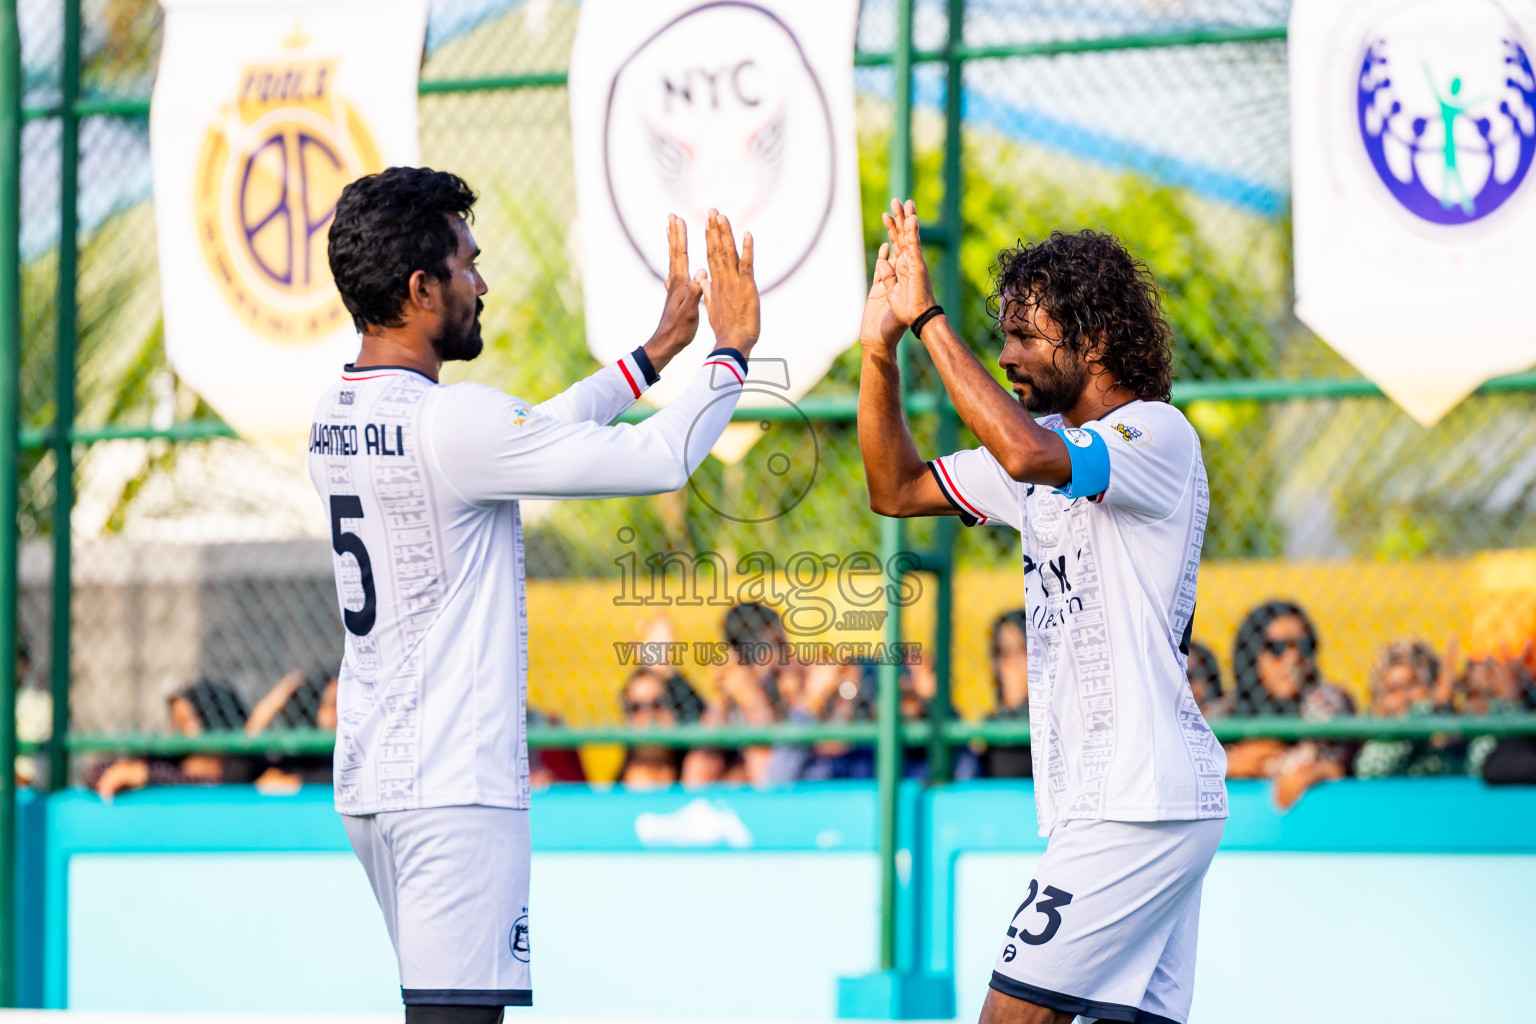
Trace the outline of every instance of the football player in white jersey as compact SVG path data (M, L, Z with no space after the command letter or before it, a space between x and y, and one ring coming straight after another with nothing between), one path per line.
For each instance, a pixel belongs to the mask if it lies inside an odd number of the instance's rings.
M999 360L1016 400L973 355L934 303L914 206L893 201L863 322L859 430L872 510L890 516L956 515L966 524L1004 523L1022 534L1032 760L1039 829L1050 840L1036 874L1000 931L1003 939L981 1018L983 1024L1063 1024L1073 1019L1185 1023L1191 1002L1201 886L1227 817L1225 758L1193 699L1184 673L1209 496L1198 437L1172 404L1170 335L1151 274L1110 235L1086 231L1006 250L998 258L993 298L1003 338ZM983 446L926 462L918 453L901 409L894 349L909 328L927 349L959 414Z
M736 405L760 327L751 235L745 235L739 256L727 221L711 210L707 227L708 272L689 277L684 222L669 222L670 269L661 323L644 345L552 398L535 404L476 383L440 384L443 362L476 358L482 348L478 316L486 290L468 221L476 196L455 174L398 166L349 184L341 195L329 233L329 260L338 289L362 336L360 354L318 402L310 445L310 473L330 521L345 644L339 683L334 795L350 841L367 872L397 953L407 1024L485 1024L502 1019L505 1005L531 1005L529 922L529 774L526 741L527 627L519 498L564 499L659 493L679 489L718 439ZM702 297L719 344L683 395L639 425L610 425L695 336Z

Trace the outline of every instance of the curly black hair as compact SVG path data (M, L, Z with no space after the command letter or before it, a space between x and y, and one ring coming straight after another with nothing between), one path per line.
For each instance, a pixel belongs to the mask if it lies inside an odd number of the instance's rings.
M447 262L458 243L449 215L471 220L476 194L464 180L449 172L417 167L393 167L348 183L338 200L328 238L328 258L335 284L359 332L365 332L368 326L399 327L412 273L420 269L440 281L449 277Z
M1008 303L1019 302L1039 308L1060 325L1061 335L1056 344L1083 358L1096 343L1102 343L1102 366L1141 400L1168 401L1171 395L1172 365L1172 332L1165 318L1161 297L1146 263L1132 256L1115 235L1089 230L1068 233L1057 230L1042 242L1002 249L993 268L993 291L988 300L988 312L1000 322Z

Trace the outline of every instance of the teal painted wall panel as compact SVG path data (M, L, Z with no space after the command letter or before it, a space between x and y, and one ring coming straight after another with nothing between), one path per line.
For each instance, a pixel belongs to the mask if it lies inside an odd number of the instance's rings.
M1531 969L1536 945L1536 855L1304 853L1221 850L1211 867L1203 892L1196 993L1190 1024L1293 1024L1298 1021L1357 1021L1375 1024L1527 1024L1536 1019L1536 970ZM958 1020L976 1020L1009 918L1034 875L1041 851L1009 852L962 853L956 869L956 972Z
M351 853L179 853L81 854L70 861L68 1006L72 1009L162 1011L239 1010L249 1012L388 1012L400 1005L393 951L366 876Z
M17 1006L23 1008L43 1007L45 958L42 937L45 918L44 876L46 861L46 801L35 791L21 789L17 794L17 941L16 946Z
M536 1012L588 1016L830 1017L834 978L872 970L876 951L875 799L869 784L843 783L769 791L729 789L645 794L561 788L536 796L533 815ZM1443 1011L1468 978L1478 988L1464 1015L1439 1018L1505 1024L1513 999L1536 1005L1519 956L1536 947L1536 906L1536 788L1491 790L1473 779L1342 782L1318 788L1288 815L1276 813L1262 784L1233 785L1232 817L1208 888L1197 1022L1233 1019L1233 1008L1279 978L1317 977L1316 987L1287 987L1290 996L1344 1000L1356 1019L1413 1024L1412 1008ZM128 1009L384 1009L398 1006L393 960L375 907L323 787L282 798L231 788L143 791L105 807L89 793L60 794L46 800L46 857L23 882L48 895L45 934L23 936L34 951L45 944L48 1003ZM914 894L903 920L915 962L958 973L961 1019L974 1019L997 937L1046 841L1037 836L1029 784L986 782L904 793L902 892ZM1434 998L1367 1005L1344 998L1363 999L1406 969Z
M873 970L878 916L878 866L873 853L539 853L534 856L530 921L536 1013L591 1017L740 1015L782 1019L831 1017L836 977ZM82 854L70 863L69 1007L94 1010L295 1012L387 1012L400 1006L394 957L365 875L349 853L200 853L196 854Z

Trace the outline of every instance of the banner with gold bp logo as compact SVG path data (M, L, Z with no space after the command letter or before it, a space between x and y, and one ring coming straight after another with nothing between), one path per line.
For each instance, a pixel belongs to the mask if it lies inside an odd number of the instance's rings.
M309 0L303 5L265 0L163 0L166 30L151 111L151 141L167 353L177 374L244 437L286 445L306 435L316 398L358 350L358 336L332 282L325 248L335 203L346 183L387 166L418 162L417 81L426 24L427 0Z

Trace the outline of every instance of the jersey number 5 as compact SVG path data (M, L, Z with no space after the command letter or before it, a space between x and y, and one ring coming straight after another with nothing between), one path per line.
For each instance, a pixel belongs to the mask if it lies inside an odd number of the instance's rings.
M362 610L342 609L345 627L352 635L363 636L370 633L375 623L377 602L370 557L361 536L342 530L342 519L363 519L364 513L360 498L355 495L331 495L330 507L333 551L338 555L352 555L357 561L364 598Z

